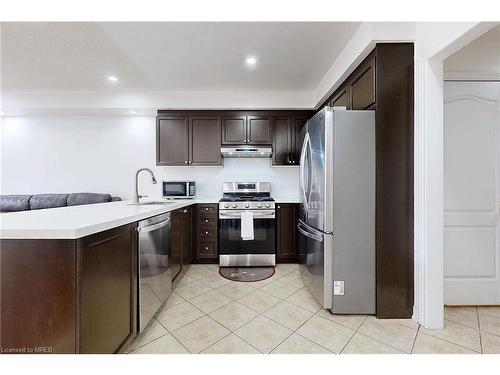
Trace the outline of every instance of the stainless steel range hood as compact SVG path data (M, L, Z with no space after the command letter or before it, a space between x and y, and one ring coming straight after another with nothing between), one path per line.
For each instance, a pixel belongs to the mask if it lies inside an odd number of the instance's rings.
M241 146L225 147L221 148L221 153L223 157L228 158L267 158L271 157L272 153L272 147L253 146L243 145Z

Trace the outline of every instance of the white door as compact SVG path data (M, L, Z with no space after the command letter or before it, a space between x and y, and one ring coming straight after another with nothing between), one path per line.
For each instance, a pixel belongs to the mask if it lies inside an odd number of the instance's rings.
M500 135L500 82L446 82L445 86L444 159L444 226L444 270L445 304L500 304Z

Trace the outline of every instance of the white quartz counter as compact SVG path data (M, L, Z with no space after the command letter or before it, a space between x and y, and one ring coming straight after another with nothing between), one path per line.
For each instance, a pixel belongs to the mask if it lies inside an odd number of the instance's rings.
M75 239L154 216L171 211L197 203L217 203L218 199L192 199L190 200L176 200L169 204L161 205L131 205L132 201L124 201L86 205L7 213L0 214L0 239ZM275 203L297 203L292 200L282 199L277 199Z
M75 239L154 216L181 208L196 203L214 203L218 201L202 200L177 200L170 204L160 205L131 205L132 201L124 201L76 206L6 213L0 214L0 239Z

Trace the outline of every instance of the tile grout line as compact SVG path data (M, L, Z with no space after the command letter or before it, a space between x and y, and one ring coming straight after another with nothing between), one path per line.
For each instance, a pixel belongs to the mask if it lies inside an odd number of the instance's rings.
M457 343L441 337L435 336L430 333L422 332L422 334L426 335L439 340L444 341L446 342L474 352L475 353L480 354L480 352L478 352L475 350ZM470 328L469 326L468 328Z
M315 341L308 338L301 334L298 330L314 317L317 315L315 314L314 313L311 317L302 324L293 332L307 340L308 340L323 348L332 354L338 354L336 353L335 353L329 349L320 344Z
M345 349L352 339L356 334L365 321L368 317L369 316L365 316L365 317L362 322L354 332L347 342L346 343L342 348L339 353L339 354L343 354L342 353Z
M191 354L203 354L201 353L217 343L221 341L225 338L232 334L232 331L218 322L207 314L206 316L213 320L216 323L220 325L229 332L228 334L224 335L224 336L200 351L199 353L192 353L188 350Z
M480 349L482 355L484 351L483 349L482 338L481 325L480 320L478 307L476 305L475 310L476 308L476 314L478 325L479 334L480 348Z
M414 349L415 345L420 329L420 323L417 328L417 332L414 338L411 349L409 354L413 354Z

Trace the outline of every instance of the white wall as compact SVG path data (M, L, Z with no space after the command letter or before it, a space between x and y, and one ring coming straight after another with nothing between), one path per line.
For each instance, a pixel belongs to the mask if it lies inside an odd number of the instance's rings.
M198 194L199 198L220 199L222 183L226 181L248 180L271 181L272 194L276 199L298 200L298 167L271 167L270 159L241 160L231 159L224 159L224 167L155 167L155 117L97 116L31 116L29 117L2 117L1 133L1 179L0 186L2 194L9 194L88 191L109 193L127 199L131 199L134 189L134 179L136 170L141 167L149 167L153 169L158 179L192 179L198 181ZM140 180L140 192L158 198L162 195L160 183L153 186L147 174L142 172Z

